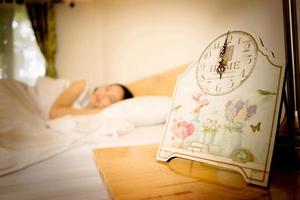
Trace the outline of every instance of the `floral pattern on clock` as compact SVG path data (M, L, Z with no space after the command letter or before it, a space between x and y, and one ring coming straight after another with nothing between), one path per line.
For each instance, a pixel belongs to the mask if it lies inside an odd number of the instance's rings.
M192 98L196 104L191 111L194 115L193 120L189 121L182 119L179 120L175 118L171 129L173 134L172 138L174 147L179 148L183 148L193 152L201 152L231 158L238 162L253 162L255 157L249 149L242 148L243 138L243 134L250 134L250 132L245 132L244 129L246 127L247 121L255 115L257 110L257 105L251 104L249 100L228 100L224 107L224 115L222 120L218 120L209 118L202 120L199 119L199 114L202 108L208 105L209 103L205 90L200 90L200 92L193 92ZM237 156L246 155L245 152L247 152L247 159L237 159Z

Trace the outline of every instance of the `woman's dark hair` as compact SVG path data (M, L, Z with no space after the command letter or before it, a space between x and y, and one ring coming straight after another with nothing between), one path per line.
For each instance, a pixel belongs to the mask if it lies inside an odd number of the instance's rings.
M133 98L134 96L130 90L125 86L119 83L115 83L112 85L116 85L119 86L123 89L124 93L124 95L123 99Z

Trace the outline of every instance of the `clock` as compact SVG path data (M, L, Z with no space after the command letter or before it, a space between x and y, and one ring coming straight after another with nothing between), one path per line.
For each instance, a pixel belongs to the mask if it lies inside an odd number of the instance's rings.
M273 52L267 49L262 39L258 36L245 31L236 30L223 33L211 40L200 55L177 80L173 95L172 104L166 124L162 141L157 154L157 159L161 161L167 161L174 157L184 158L219 166L223 168L228 168L240 172L247 182L262 186L267 186L277 126L284 75L284 65L280 65Z
M245 32L241 31L228 31L211 42L205 49L201 55L197 62L197 68L196 77L198 85L202 88L206 88L209 95L223 95L229 93L233 91L243 84L251 74L254 69L256 64L258 48L255 39L249 34ZM217 71L219 64L220 54L223 49L223 44L227 39L227 45L223 59L225 60L226 64L223 74L222 78L219 78Z

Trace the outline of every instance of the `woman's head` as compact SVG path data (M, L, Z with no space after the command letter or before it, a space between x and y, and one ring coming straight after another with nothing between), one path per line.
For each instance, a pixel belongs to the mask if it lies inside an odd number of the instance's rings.
M91 108L100 108L98 109L104 108L112 104L122 100L125 99L134 97L133 96L131 92L130 92L128 88L121 84L116 83L114 84L106 85L95 88L95 89L89 100L89 102L88 107Z

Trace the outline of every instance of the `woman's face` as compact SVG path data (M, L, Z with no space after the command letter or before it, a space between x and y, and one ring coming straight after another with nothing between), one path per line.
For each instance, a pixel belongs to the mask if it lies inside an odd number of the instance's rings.
M124 95L124 90L118 85L117 85L111 84L113 85L108 85L97 87L91 96L89 100L88 108L96 108L101 109L106 107L110 105L123 99Z

